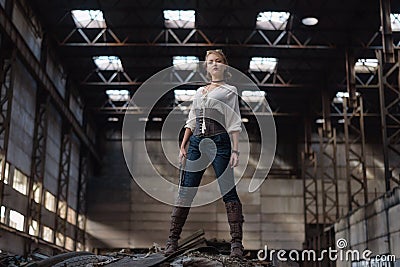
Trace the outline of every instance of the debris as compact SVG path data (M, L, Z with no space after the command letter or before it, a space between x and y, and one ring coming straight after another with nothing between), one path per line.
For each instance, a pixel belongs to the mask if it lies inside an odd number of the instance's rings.
M230 243L225 241L209 240L204 239L204 230L201 229L195 232L187 238L182 239L179 243L178 251L170 255L166 256L159 244L155 243L149 248L138 253L134 253L131 249L125 249L105 255L97 255L87 252L74 252L66 253L46 258L48 256L37 254L32 254L28 261L18 256L5 253L0 253L0 267L6 266L45 267L95 267L99 266L116 267L182 267L186 266L209 267L290 267L298 267L297 263L285 262L279 262L275 258L273 262L263 261L254 258L250 252L246 254L244 258L230 258L229 253Z
M195 242L197 242L194 240L199 240L197 239L204 235L204 231L205 230L201 229L199 230L198 230L191 235L183 239L179 242L179 248L188 246L192 241Z
M173 261L170 265L170 266L175 267L193 266L212 267L223 267L224 265L220 262L216 260L209 259L204 257L184 256Z

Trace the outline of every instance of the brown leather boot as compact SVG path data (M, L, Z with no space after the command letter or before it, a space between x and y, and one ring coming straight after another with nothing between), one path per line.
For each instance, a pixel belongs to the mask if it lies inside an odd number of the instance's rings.
M169 255L177 251L178 247L178 241L187 217L190 207L174 207L172 212L171 219L170 234L169 238L166 243L166 247L164 251L164 254Z
M228 221L230 228L230 234L232 238L231 241L231 250L230 257L237 257L241 258L243 256L243 252L244 248L242 244L243 232L242 227L244 219L242 212L242 206L240 202L236 201L230 202L225 203L227 213Z

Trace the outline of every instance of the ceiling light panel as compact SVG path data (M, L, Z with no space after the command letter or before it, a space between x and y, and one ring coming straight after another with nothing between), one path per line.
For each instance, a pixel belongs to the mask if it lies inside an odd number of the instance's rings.
M278 59L276 58L264 57L252 57L250 61L250 63L249 67L250 71L263 72L274 72L274 71L276 68L278 61Z
M195 26L195 11L193 10L164 10L163 13L164 13L165 25L166 28L194 28Z
M103 14L104 13L100 10L72 10L71 13L73 19L77 28L107 28L107 27Z
M256 26L258 29L273 30L283 30L286 28L287 22L290 16L290 12L283 12L268 11L264 12L260 12L257 17Z
M123 71L122 63L119 57L115 56L97 56L93 57L93 60L98 69L103 70L122 71Z

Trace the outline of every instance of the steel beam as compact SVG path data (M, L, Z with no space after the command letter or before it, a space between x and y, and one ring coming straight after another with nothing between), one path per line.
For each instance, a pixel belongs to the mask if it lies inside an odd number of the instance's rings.
M37 236L42 237L41 216L41 210L44 203L44 182L47 140L48 124L48 112L50 100L49 96L40 88L37 93L36 102L35 127L34 130L33 144L31 168L31 172L28 189L28 205L25 223L25 229L29 229L34 219L37 223L38 229ZM31 242L26 243L26 249L25 254L28 255L31 251Z
M346 51L346 80L347 90L349 97L342 98L342 111L340 112L344 119L344 135L346 163L346 170L348 205L348 210L350 211L368 203L368 188L366 172L365 138L364 125L364 110L362 97L356 90L357 76L354 69L355 65L355 59L352 51ZM374 80L377 73L370 73L370 77L368 81ZM350 110L351 114L347 114Z
M337 164L336 153L337 149L336 136L336 130L334 127L331 132L327 134L322 128L318 128L319 142L318 165L319 175L317 176L321 177L322 206L322 222L325 227L334 223L335 223L339 216L338 188L337 177Z
M382 35L382 40L384 59L385 63L395 63L394 46L391 25L391 20L390 16L391 12L390 4L390 0L380 0L380 15L381 19Z
M379 61L379 95L380 99L381 121L383 152L385 175L385 179L386 191L390 191L391 189L400 185L400 162L397 160L400 155L400 116L399 112L400 106L400 55L400 51L397 51L395 63L385 63L383 51L379 50L375 52Z
M133 81L125 71L114 71L108 78L103 74L107 71L102 71L98 69L95 69L85 77L81 83L83 85L103 85L107 86L114 85L139 85L143 83L138 83L136 79L134 80Z
M0 112L0 140L2 140L0 144L0 176L0 208L3 202L4 186L5 173L7 161L7 156L10 132L11 114L12 105L13 89L13 82L15 78L14 70L16 61L15 62L16 54L15 49L9 49L6 41L2 38L1 42L0 67Z
M317 157L315 152L303 152L301 157L302 161L302 171L303 185L304 215L305 225L312 224L319 225L319 208L318 199L317 166Z
M368 74L355 74L356 85L355 86L356 89L377 89L379 88L378 73L376 72L372 72Z
M343 107L345 141L346 170L347 188L348 202L348 210L351 211L368 203L368 187L366 171L366 166L364 122L364 114L362 97L358 95L355 102L349 98L343 98L342 108ZM349 109L350 103L352 103L353 108ZM348 110L352 110L349 115Z
M59 175L58 182L58 191L56 199L56 211L54 243L57 244L57 234L63 234L63 239L58 241L61 242L61 246L65 246L66 236L66 230L68 210L68 195L69 179L71 158L72 134L71 128L70 128L65 121L62 128L62 135L60 155Z
M50 97L44 89L39 87L36 93L36 99L35 104L36 108L34 120L35 120L34 129L32 154L30 179L28 185L28 201L25 225L25 229L29 234L29 228L33 226L33 221L36 221L38 229L36 234L38 237L42 237L41 217L42 213L41 210L44 205L45 196L44 183L45 170L46 166L45 162L46 158L48 124L48 111L50 103ZM42 42L40 63L45 69L47 62L47 38ZM28 238L25 243L25 256L32 252L32 243Z
M305 146L304 150L301 154L301 172L303 183L303 196L305 232L305 238L304 249L315 249L315 251L319 251L321 247L320 236L321 229L320 220L320 214L319 191L317 171L317 159L318 161L317 153L314 152L311 146L311 123L310 116L305 117L304 138ZM310 267L318 266L316 262L306 262L304 266Z
M255 82L255 83L258 87L262 89L275 88L311 88L315 87L315 85L305 84L283 83L277 82L267 83L263 83L256 81ZM94 82L83 82L82 85L89 86L103 87L118 86L139 86L143 84L143 82L131 81L130 83L129 81L123 82L115 81L107 82L101 81L98 81Z
M43 67L42 67L37 59L27 45L25 41L5 12L3 8L0 5L0 30L12 43L15 47L20 59L24 62L24 64L38 83L39 87L43 87L49 94L56 107L72 126L78 136L85 145L88 146L91 152L98 161L100 159L93 145L83 129L79 124L73 114L69 109L64 100L58 92L54 84L51 80Z
M124 105L122 106L104 106L100 108L93 108L92 110L100 114L107 115L140 115L149 114L150 110L153 115L159 115L161 116L170 114L170 112L174 111L174 114L183 116L187 117L187 112L186 114L184 109L179 112L179 107L154 108L146 107L130 106ZM266 111L254 111L247 108L240 108L241 115L250 116L254 115L261 116L270 116L272 115L276 117L297 117L301 115L299 112L286 112L274 111L270 112Z
M348 90L350 100L349 105L351 108L353 105L353 103L356 99L356 77L354 68L355 64L355 59L353 51L348 49L347 51L346 49L346 78L347 92Z
M319 143L318 160L318 175L321 180L322 206L322 221L323 227L333 224L339 216L338 194L337 173L337 166L336 153L337 149L336 136L336 129L331 126L331 101L327 89L322 89L322 99L323 127L318 128Z
M273 87L283 87L281 88L288 87L286 88L310 87L310 85L302 84L296 84L294 83L290 80L286 80L283 76L276 72L270 73L268 73L268 72L264 74L262 79L260 79L251 71L249 71L250 76L258 87L264 88Z
M323 119L323 136L329 136L332 134L331 117L330 106L331 108L331 100L327 89L325 86L325 88L321 90L322 111Z
M95 86L100 88L104 86L108 87L113 86L133 86L138 87L144 83L140 82L138 78L132 79L125 71L116 71L108 77L107 79L101 70L95 69L85 77L81 83L84 86ZM316 87L310 84L298 84L289 79L283 77L280 73L276 72L270 73L266 72L260 77L259 73L256 73L249 70L249 75L255 84L245 83L236 85L241 86L252 86L256 85L260 88L305 88ZM192 79L197 83L201 82L207 83L209 81L201 71L195 70L188 75L177 71L173 71L169 81L165 82L165 86L176 86L184 84L190 84Z
M293 31L281 30L273 30L275 31L256 29L252 30L250 34L243 39L230 44L224 43L219 43L216 39L214 40L205 34L203 30L199 29L164 29L160 31L154 39L147 42L133 42L127 37L123 39L118 37L111 28L103 29L99 29L93 38L88 37L93 34L93 29L89 29L92 33L88 33L86 28L74 28L65 37L58 40L59 46L86 47L150 47L148 46L175 47L240 47L296 49L335 49L336 47L326 39L326 43L312 43L312 37L307 38L305 41L301 41ZM112 40L105 42L101 40ZM263 40L261 44L259 40Z
M79 178L77 214L76 218L75 231L75 242L74 246L75 250L79 249L83 249L85 247L86 235L85 237L86 229L86 217L87 213L86 196L86 191L89 173L90 168L89 163L90 158L89 154L86 149L81 149L80 154L80 165ZM78 242L84 247L81 248L78 247Z
M195 47L224 47L247 48L302 49L332 50L337 49L337 46L326 39L323 43L313 43L313 38L318 38L318 33L314 33L313 37L309 37L302 41L297 37L295 32L291 30L279 30L245 29L252 31L245 38L231 43L222 43L209 37L200 29L169 29L165 29L161 30L154 39L146 42L135 42L130 40L129 37L119 38L112 29L108 28L107 29L99 28L97 33L93 35L95 29L77 28L71 30L65 37L57 40L58 44L65 47ZM382 49L382 46L377 44L380 34L378 30L371 37L366 40L360 40L359 46L354 46L354 48L367 49ZM384 41L388 51L395 49L400 49L400 43L394 44L390 29L390 34L386 26L386 34L383 34ZM390 17L386 25L390 27ZM384 16L386 24L387 19ZM88 36L95 36L91 38Z

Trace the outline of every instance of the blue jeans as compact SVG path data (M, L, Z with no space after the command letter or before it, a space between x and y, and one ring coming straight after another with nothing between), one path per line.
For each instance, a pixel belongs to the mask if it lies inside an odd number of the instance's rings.
M185 170L181 184L182 187L179 193L179 199L184 201L186 205L190 205L192 202L197 192L197 187L199 186L207 165L208 165L212 159L212 165L216 175L221 194L225 203L235 201L240 202L234 182L234 175L229 163L231 154L231 145L230 138L228 133L222 133L214 136L206 137L201 137L192 135L189 140L190 141L188 150ZM200 151L199 145L203 139L203 144L201 145L202 151ZM190 187L190 189L185 190L185 187Z

